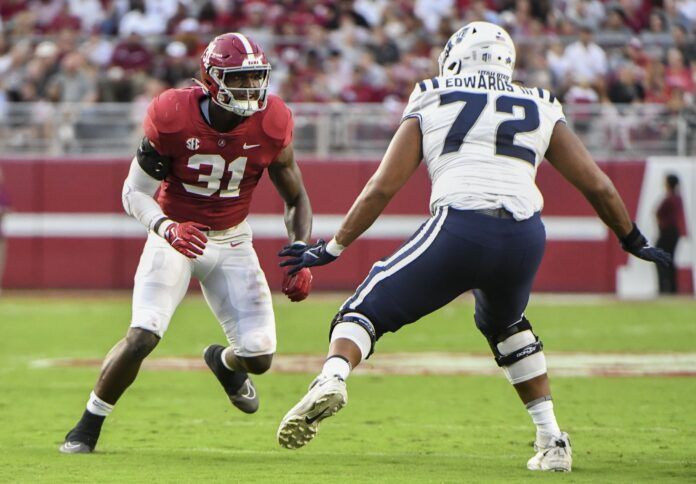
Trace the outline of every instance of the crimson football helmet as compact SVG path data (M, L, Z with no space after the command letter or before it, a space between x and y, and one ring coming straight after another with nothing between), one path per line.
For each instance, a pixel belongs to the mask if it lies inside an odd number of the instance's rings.
M240 116L250 116L257 112L262 111L267 106L267 93L271 67L261 47L251 39L240 33L227 33L214 38L209 44L203 54L200 62L202 83L198 82L210 95L212 101L219 106ZM239 73L247 75L250 73L258 75L252 77L239 79Z

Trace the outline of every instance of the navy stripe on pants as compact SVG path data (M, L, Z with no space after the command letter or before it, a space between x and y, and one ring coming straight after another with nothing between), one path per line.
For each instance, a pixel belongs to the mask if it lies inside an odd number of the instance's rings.
M366 279L343 305L340 311L361 313L371 320L379 337L386 332L392 332L438 309L466 291L473 289L476 300L475 320L478 328L490 339L521 319L527 304L534 277L542 258L545 244L545 231L539 213L524 221L497 218L471 211L464 211L445 207L441 209L405 244L390 257L375 264Z

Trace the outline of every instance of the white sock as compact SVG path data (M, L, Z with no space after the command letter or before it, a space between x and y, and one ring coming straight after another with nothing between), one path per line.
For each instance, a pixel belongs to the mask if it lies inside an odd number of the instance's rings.
M226 347L221 353L221 360L224 366L231 371L235 371L235 369L230 367L228 364L226 359L226 355L228 351L232 351L232 347L230 346L231 347Z
M560 436L561 432L556 420L553 408L553 403L550 399L541 399L533 401L528 404L527 409L533 421L537 428L537 442L542 443L547 442L550 438Z
M344 380L348 379L351 369L350 364L346 360L341 357L336 356L332 356L327 359L324 364L321 373L322 376L327 377L338 376Z
M86 409L92 414L106 417L113 411L114 405L109 404L100 399L96 394L92 391L86 406Z

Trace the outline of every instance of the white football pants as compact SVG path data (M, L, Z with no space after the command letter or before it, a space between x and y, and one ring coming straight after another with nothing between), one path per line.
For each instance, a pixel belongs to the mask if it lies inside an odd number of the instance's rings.
M204 254L194 259L190 259L176 251L161 237L150 231L136 272L133 296L131 327L146 329L162 337L166 331L172 316L187 291L191 276L199 279L206 302L220 323L229 343L237 355L247 357L274 353L276 349L275 323L270 290L252 245L252 234L249 224L245 221L235 227L220 231L210 231Z

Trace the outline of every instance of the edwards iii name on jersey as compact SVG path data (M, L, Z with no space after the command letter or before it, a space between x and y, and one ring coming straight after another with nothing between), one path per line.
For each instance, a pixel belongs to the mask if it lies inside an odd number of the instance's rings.
M535 183L536 170L548 147L555 123L565 120L560 103L550 92L537 88L529 88L511 83L509 77L503 73L478 70L463 73L457 76L438 77L417 83L404 113L404 118L414 117L419 118L423 137L423 153L433 185L430 204L432 212L440 205L469 210L505 207L518 220L526 219L542 209L543 199Z
M281 99L270 95L266 109L251 116L231 131L220 133L208 125L201 114L200 103L205 94L199 87L183 89L170 89L154 99L149 106L144 122L145 135L154 143L159 153L172 158L171 172L162 183L156 198L164 213L174 221L195 221L209 226L215 231L235 226L244 220L248 213L252 194L264 170L291 141L293 124L291 112Z

